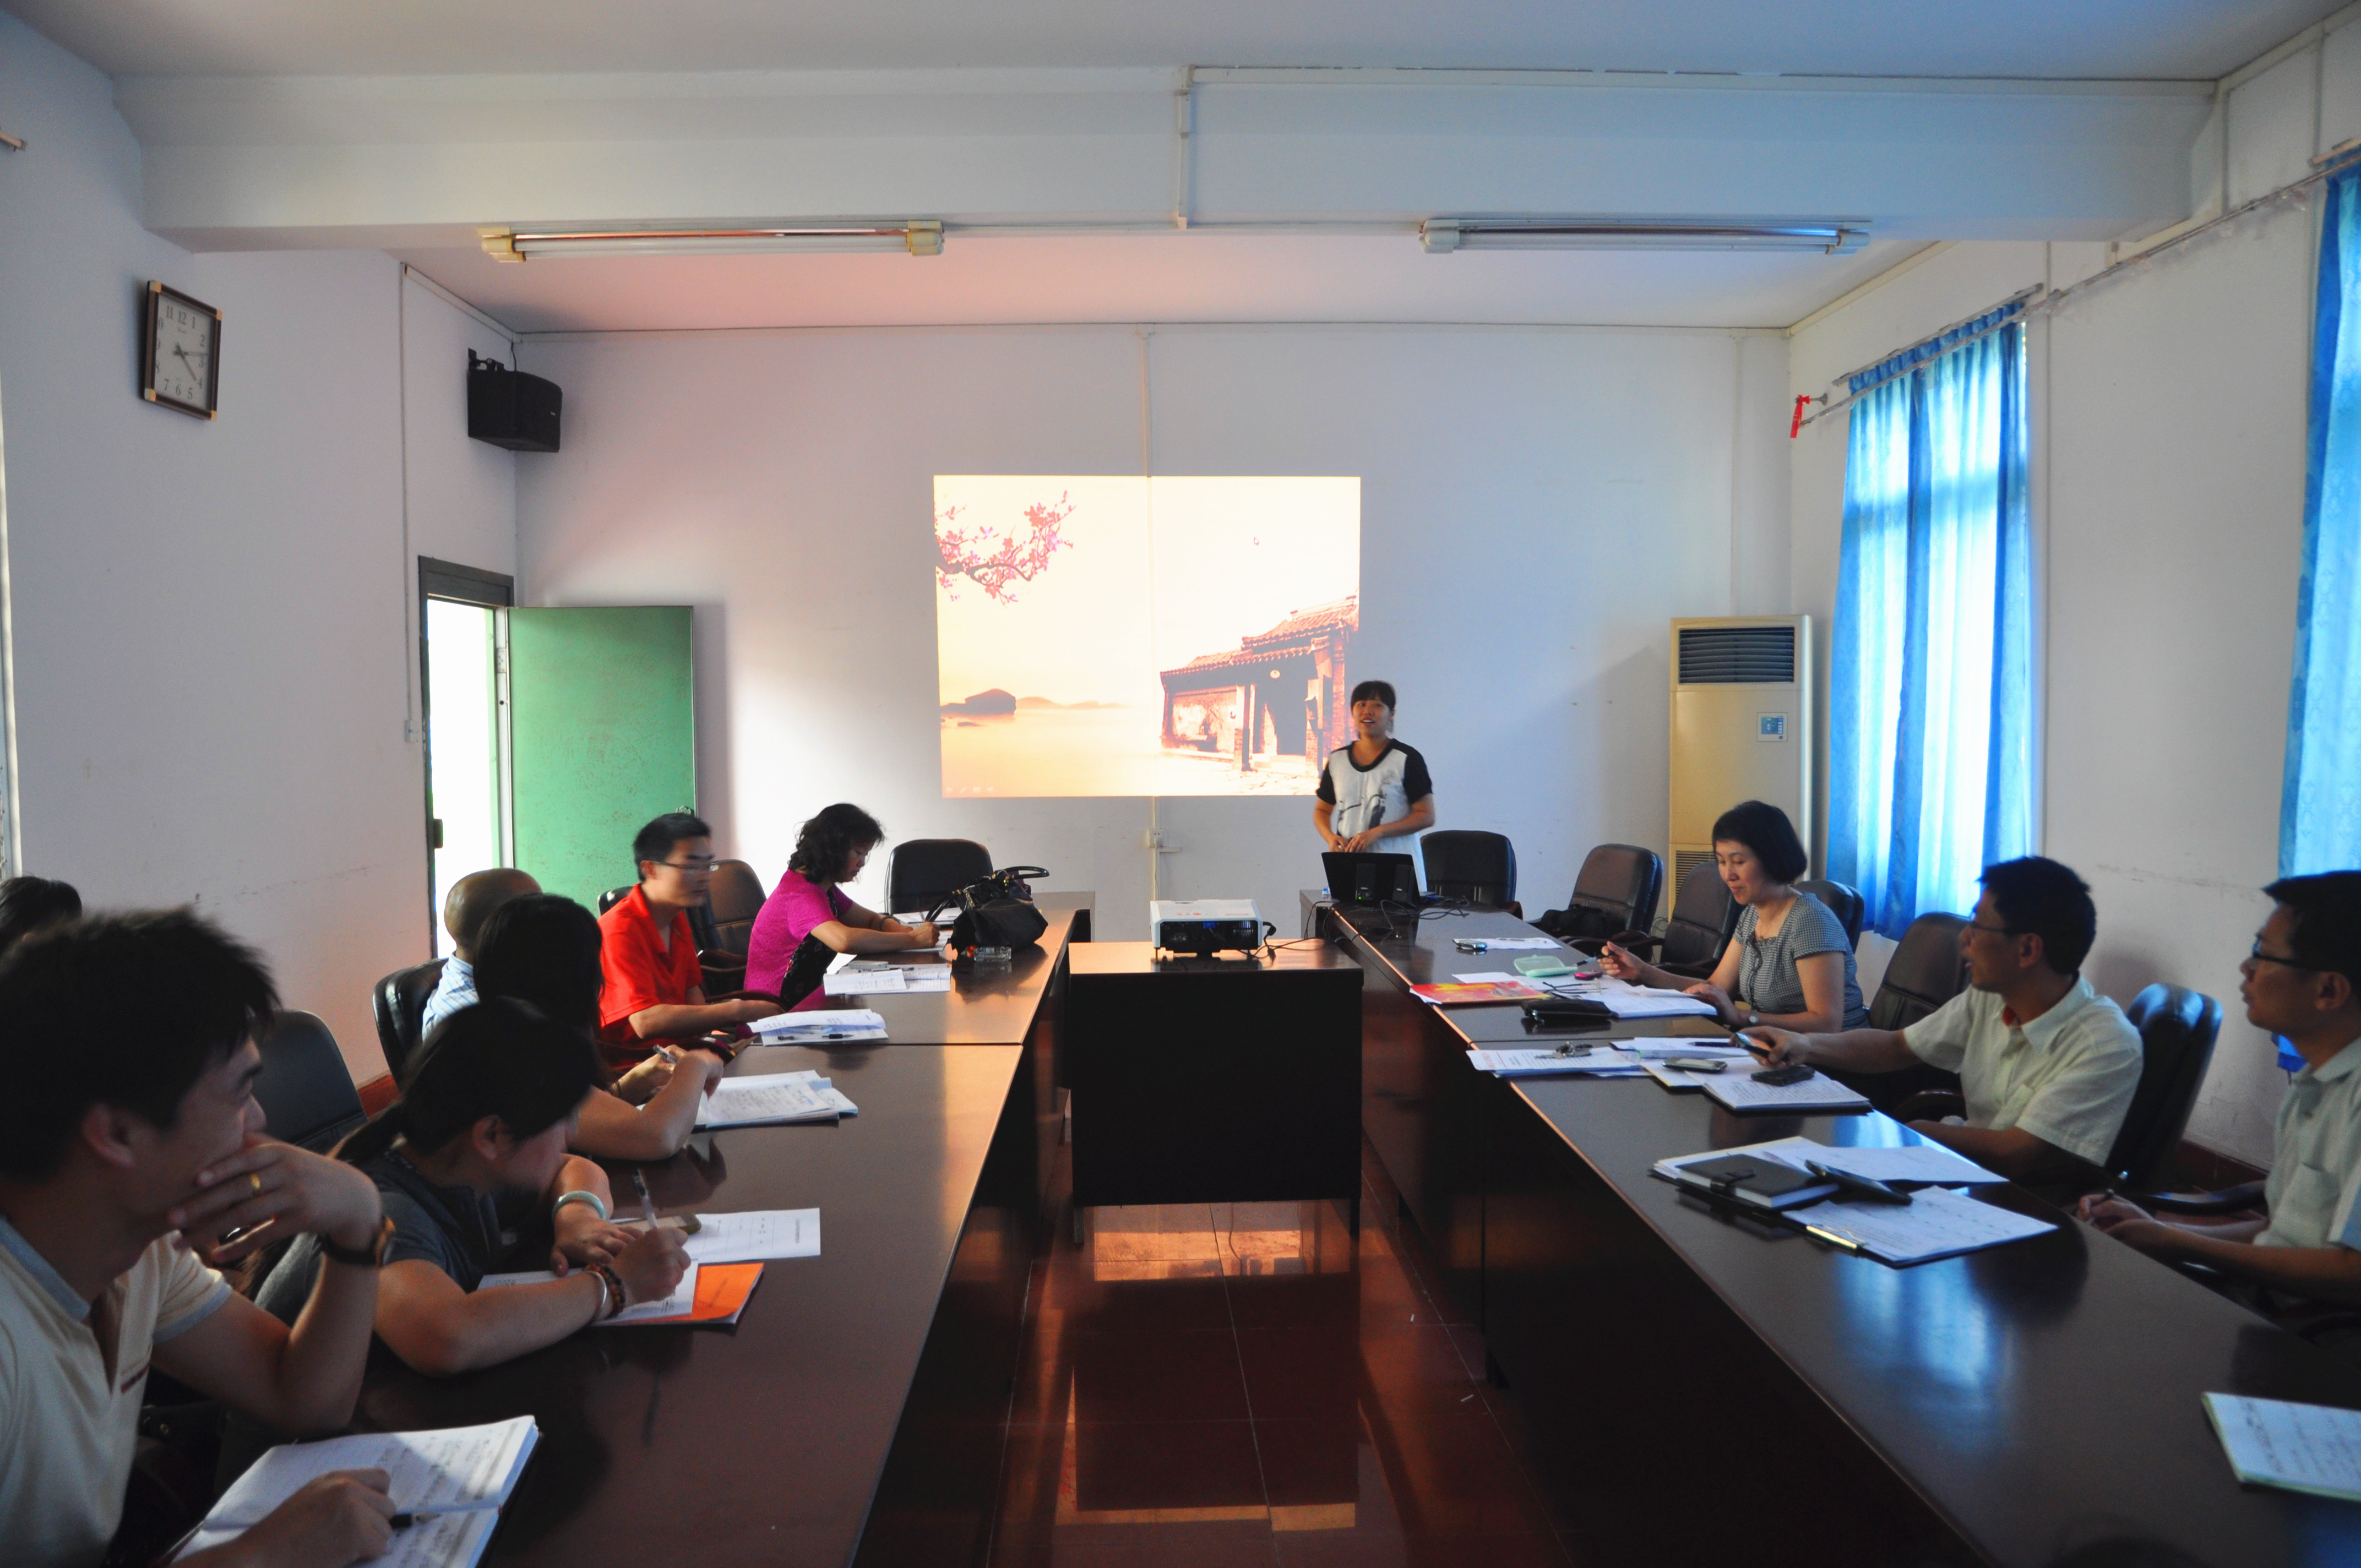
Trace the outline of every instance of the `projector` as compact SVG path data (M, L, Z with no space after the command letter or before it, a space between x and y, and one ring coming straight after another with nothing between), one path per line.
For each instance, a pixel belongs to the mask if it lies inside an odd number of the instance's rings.
M1178 953L1202 955L1227 950L1250 951L1263 946L1264 923L1253 900L1152 900L1149 913L1152 941L1157 948Z

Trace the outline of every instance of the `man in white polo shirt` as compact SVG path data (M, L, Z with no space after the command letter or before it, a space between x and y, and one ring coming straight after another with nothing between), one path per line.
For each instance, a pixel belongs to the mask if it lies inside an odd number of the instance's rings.
M2156 1219L2130 1201L2098 1194L2082 1201L2081 1214L2106 1233L2154 1256L2204 1263L2246 1287L2247 1303L2272 1311L2305 1303L2361 1304L2361 1215L2355 1212L2361 1186L2361 871L2286 878L2263 890L2277 903L2240 969L2247 1020L2268 1036L2284 1036L2306 1062L2290 1081L2279 1109L2267 1195L2268 1219L2192 1225Z
M1773 1064L1793 1061L1868 1073L1895 1070L1922 1062L1960 1074L1967 1110L1964 1124L1914 1123L1915 1129L2004 1176L2036 1179L2075 1174L2103 1165L2136 1091L2144 1058L2138 1035L2114 1002L2099 995L2078 972L2095 938L2095 911L2087 887L2072 871L2051 860L2028 857L1987 867L1973 919L1960 938L1971 986L1932 1014L1900 1031L1860 1029L1831 1035L1801 1035L1764 1028L1747 1031Z
M275 991L255 955L191 913L180 912L88 920L31 938L0 965L0 1563L14 1568L97 1565L117 1529L131 1466L140 1400L150 1366L285 1430L317 1435L350 1420L369 1343L385 1227L374 1185L358 1170L264 1138L252 1087L261 1064L253 1038L277 1010ZM184 1563L336 1568L383 1552L393 1510L381 1470L323 1477L233 1542ZM333 1259L292 1331L231 1291L215 1268L281 1236L317 1232Z

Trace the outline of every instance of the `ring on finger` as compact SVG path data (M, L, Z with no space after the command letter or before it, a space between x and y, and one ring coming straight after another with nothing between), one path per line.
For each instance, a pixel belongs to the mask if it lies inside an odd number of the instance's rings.
M252 1193L258 1196L261 1194L264 1190L264 1184L258 1172L249 1172L249 1179Z

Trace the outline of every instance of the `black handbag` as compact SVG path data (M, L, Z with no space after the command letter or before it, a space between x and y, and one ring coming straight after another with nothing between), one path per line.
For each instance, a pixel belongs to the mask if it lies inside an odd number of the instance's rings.
M960 908L948 939L953 950L965 955L979 947L1017 948L1037 945L1049 924L1034 904L1027 878L1050 874L1045 867L1017 866L999 870L954 892L950 901ZM931 913L940 913L949 904Z

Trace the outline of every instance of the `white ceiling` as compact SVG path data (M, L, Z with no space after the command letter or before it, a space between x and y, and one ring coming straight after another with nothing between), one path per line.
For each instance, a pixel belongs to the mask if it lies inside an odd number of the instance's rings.
M1181 5L1137 0L6 0L5 7L109 74L350 74L1058 66L1368 65L2064 78L2217 78L2336 9L2339 0L1800 0L1773 5L1759 0L1192 0Z
M1185 234L1073 237L951 237L938 258L893 255L568 258L500 264L474 250L397 250L401 258L518 332L627 331L873 324L1086 323L1375 322L1779 327L1790 324L1921 247L1887 242L1845 257L1775 253L1499 252L1427 256L1411 236L1224 235L1198 231Z

